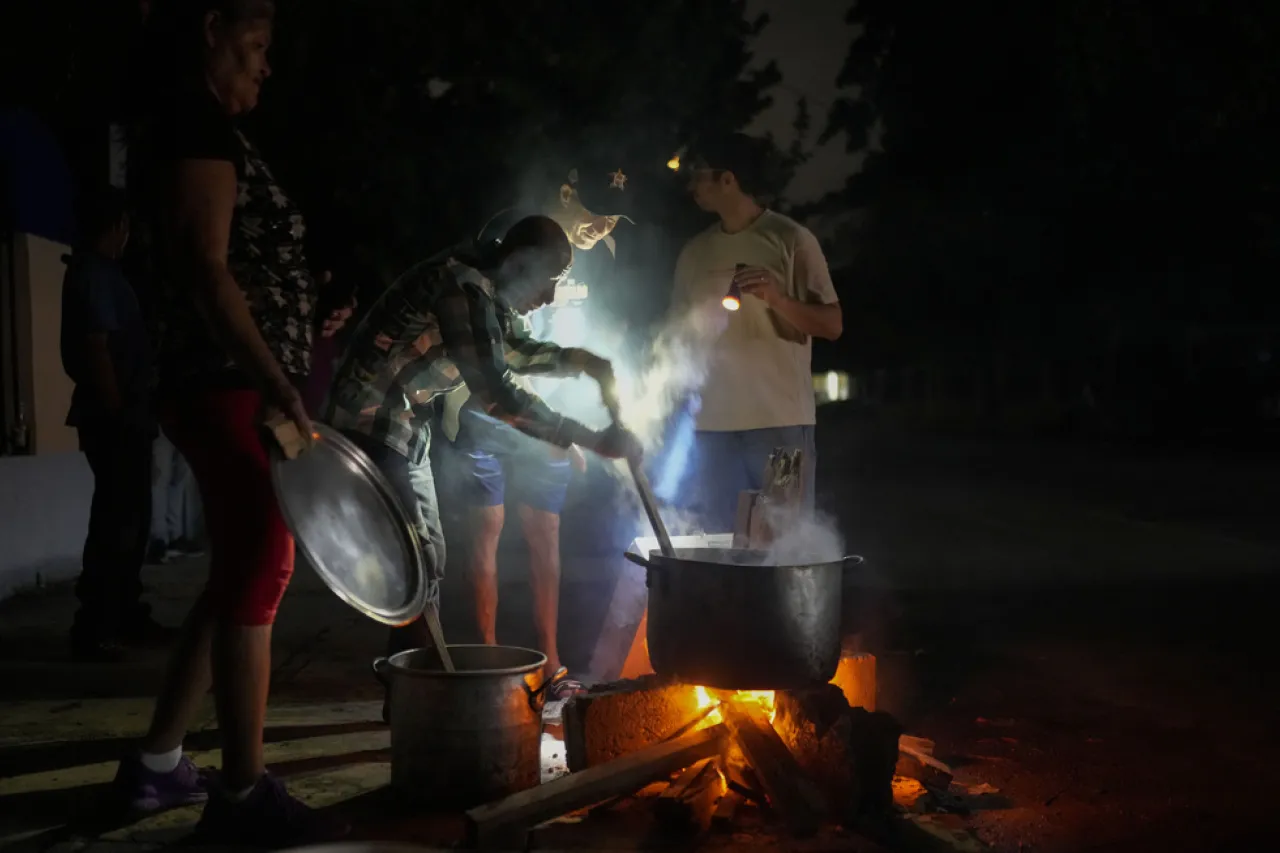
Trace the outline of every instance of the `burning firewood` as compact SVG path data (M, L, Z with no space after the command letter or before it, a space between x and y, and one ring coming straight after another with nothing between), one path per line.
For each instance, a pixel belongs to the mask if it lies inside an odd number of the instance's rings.
M725 776L728 787L745 799L750 800L760 805L767 805L767 799L762 791L759 781L738 745L731 740L722 759L721 769Z
M701 760L722 753L728 732L722 723L687 734L670 742L653 745L612 761L571 774L468 811L466 815L469 839L474 846L509 845L514 835L520 835L530 827L566 813L621 794L629 793Z
M832 808L831 817L847 825L855 824L865 817L881 816L890 812L893 804L892 782L901 727L891 716L882 712L874 713L850 706L840 688L833 684L809 690L780 692L776 700L777 712L774 727L799 764L829 795Z
M735 814L739 805L745 800L741 795L733 790L728 790L720 799L713 812L711 824L714 831L719 832L729 832L733 830Z
M702 832L709 827L714 809L725 790L724 781L718 768L717 759L706 759L687 768L667 787L654 805L656 815L666 828L675 832Z
M821 793L808 778L770 723L765 713L757 704L729 700L721 704L721 711L726 725L759 779L772 808L776 810L793 835L800 837L811 836L816 833L827 810L827 805Z

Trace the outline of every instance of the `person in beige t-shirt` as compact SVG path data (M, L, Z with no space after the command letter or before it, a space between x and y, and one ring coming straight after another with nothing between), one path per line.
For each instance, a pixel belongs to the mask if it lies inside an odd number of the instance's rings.
M701 512L710 531L732 531L739 491L760 488L769 453L776 447L798 447L804 451L805 499L812 509L816 455L814 441L815 407L811 367L812 338L837 339L842 331L842 313L823 252L815 236L803 225L760 204L768 161L767 143L738 133L703 143L689 158L688 187L699 208L717 214L719 221L689 241L678 259L672 305L677 317L706 345L706 376L702 384L696 425L697 475ZM727 310L723 300L734 283L742 294L737 311Z

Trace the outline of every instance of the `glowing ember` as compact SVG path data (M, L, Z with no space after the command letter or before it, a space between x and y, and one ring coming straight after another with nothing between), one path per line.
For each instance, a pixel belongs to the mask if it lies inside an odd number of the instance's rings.
M681 161L679 155L675 155L668 161L667 166L668 169L674 172L678 172L681 166Z
M772 723L776 714L775 691L722 691L698 686L694 688L699 710L714 708L706 719L708 725L723 722L718 708L719 704L727 698L742 702L756 704L767 714L768 720Z

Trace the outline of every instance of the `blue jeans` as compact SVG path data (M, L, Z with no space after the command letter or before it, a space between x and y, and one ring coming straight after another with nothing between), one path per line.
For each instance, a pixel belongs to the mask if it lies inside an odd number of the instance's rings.
M736 431L697 431L696 436L696 487L699 498L699 510L708 533L728 533L734 529L740 491L761 489L769 455L778 447L799 448L803 453L803 490L804 509L811 511L814 505L816 465L816 451L813 425Z
M439 582L444 575L447 555L433 471L429 455L429 434L417 459L409 459L378 440L357 431L344 431L344 435L363 451L388 480L410 518L418 535L427 576L430 585L429 598L432 603L438 602Z

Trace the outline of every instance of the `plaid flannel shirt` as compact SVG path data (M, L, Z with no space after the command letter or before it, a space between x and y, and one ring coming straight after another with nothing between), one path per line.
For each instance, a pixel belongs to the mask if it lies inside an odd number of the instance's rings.
M428 417L421 408L464 383L483 410L527 434L562 447L576 443L590 445L593 431L556 413L536 395L516 384L513 375L575 375L581 371L576 351L531 338L528 323L496 296L489 281L477 270L450 255L425 261L406 272L384 293L356 329L333 383L324 420L334 428L362 432L416 462L424 458L429 446Z

